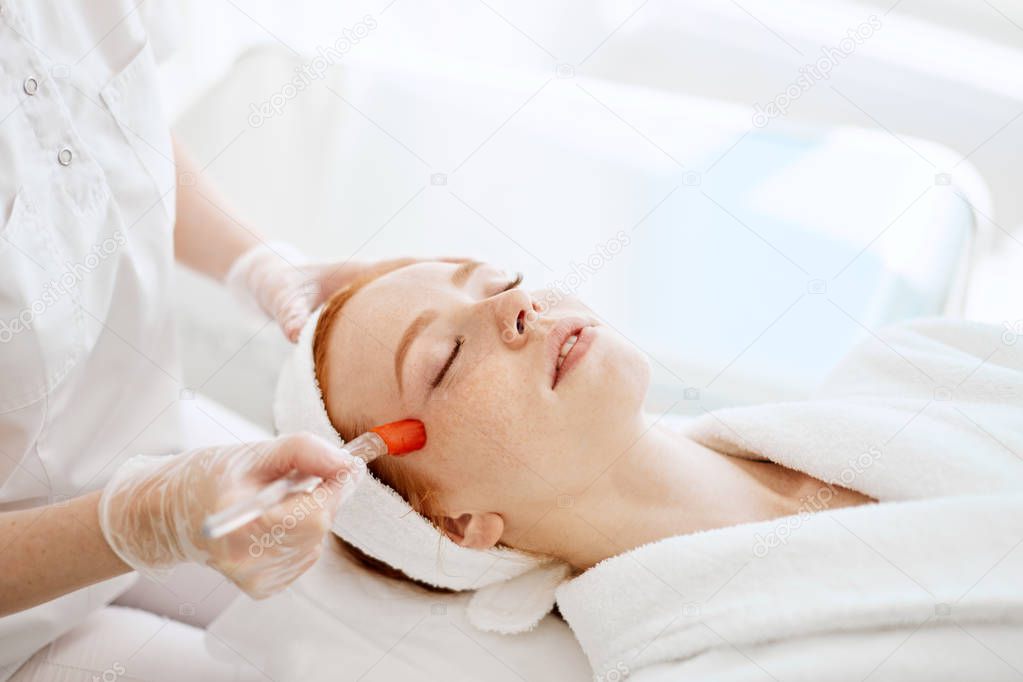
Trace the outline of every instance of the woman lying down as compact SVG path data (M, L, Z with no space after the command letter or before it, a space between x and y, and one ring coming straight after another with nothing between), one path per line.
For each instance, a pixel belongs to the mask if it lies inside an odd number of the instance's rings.
M335 532L369 564L432 587L475 591L469 617L478 628L508 633L530 629L556 605L588 655L597 679L680 679L683 673L741 679L860 679L889 659L910 662L897 679L1017 679L1023 627L1023 343L1010 343L997 327L935 318L892 328L858 346L835 370L812 400L719 410L696 419L680 434L643 411L649 373L645 355L576 300L551 292L529 292L495 267L479 263L417 262L378 273L335 295L307 325L280 381L275 409L279 431L309 430L337 443L375 425L414 416L428 428L428 446L411 456L376 460L335 522ZM900 630L901 656L878 645Z

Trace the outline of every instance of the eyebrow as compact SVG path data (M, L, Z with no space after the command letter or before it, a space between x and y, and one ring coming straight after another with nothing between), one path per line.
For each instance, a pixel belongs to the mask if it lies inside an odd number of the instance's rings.
M417 316L404 332L398 344L395 356L395 375L400 394L403 393L403 365L408 352L412 344L417 337L438 315L437 310L426 310ZM452 274L451 279L452 284L459 287L463 286L473 272L484 263L477 261L467 261L459 266Z
M483 264L479 261L467 261L461 265L452 273L451 280L452 284L461 287L475 270Z
M438 313L434 310L427 310L417 316L404 332L398 345L395 357L395 374L400 394L403 390L402 369L408 351L416 337L437 317Z

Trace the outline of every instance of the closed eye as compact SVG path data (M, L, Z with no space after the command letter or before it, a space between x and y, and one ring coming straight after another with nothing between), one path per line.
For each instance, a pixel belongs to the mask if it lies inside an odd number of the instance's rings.
M458 355L465 340L463 336L456 337L454 346L449 356L441 369L435 377L431 380L430 385L431 389L436 388L444 379ZM507 292L519 286L523 281L523 274L519 271L513 279L498 292L498 294Z
M522 283L523 279L523 274L520 272L518 272L513 280L506 285L499 293L503 293L508 291L517 287Z
M431 389L436 388L442 381L457 357L464 342L464 337L460 336L456 338L454 346L451 353L442 368L430 384Z

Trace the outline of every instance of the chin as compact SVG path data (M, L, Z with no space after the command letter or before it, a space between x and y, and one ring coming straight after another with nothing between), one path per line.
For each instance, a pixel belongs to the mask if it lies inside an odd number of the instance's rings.
M646 355L629 342L625 340L606 327L601 327L603 334L591 348L588 355L584 360L587 366L580 365L575 369L582 370L569 388L577 399L572 401L571 409L576 412L575 419L593 424L617 426L642 414L650 380L650 365Z
M620 365L620 370L617 375L621 383L621 400L628 404L631 414L637 414L642 413L649 388L651 372L650 363L646 355L631 344L627 344L623 360Z

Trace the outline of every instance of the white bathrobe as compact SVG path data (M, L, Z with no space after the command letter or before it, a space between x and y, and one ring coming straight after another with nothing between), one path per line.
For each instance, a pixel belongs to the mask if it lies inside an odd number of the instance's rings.
M686 435L728 455L767 459L870 496L882 503L824 512L821 499L807 501L800 515L661 540L606 561L558 588L558 604L594 667L595 679L836 680L1023 679L1023 339L993 326L948 319L928 319L890 327L860 344L836 367L812 400L719 410L689 424Z

